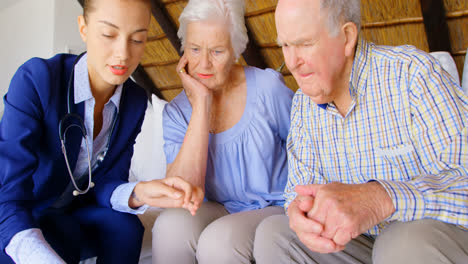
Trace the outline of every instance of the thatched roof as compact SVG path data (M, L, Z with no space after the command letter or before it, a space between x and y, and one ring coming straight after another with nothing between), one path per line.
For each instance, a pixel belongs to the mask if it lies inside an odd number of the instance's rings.
M426 51L445 50L450 51L456 62L461 76L463 64L468 46L468 1L451 0L428 1L424 0L362 0L363 36L376 44L393 45L410 44ZM181 83L175 69L178 62L180 45L174 37L178 27L178 18L188 0L153 0L154 7L149 40L141 63L145 71L158 89L168 101L174 98L182 89ZM250 40L249 53L245 53L241 63L248 62L277 69L284 63L281 49L276 44L276 31L274 19L274 11L278 0L266 0L262 1L246 0L246 24L249 31ZM297 90L297 84L285 66L281 71L285 78L286 84L293 90Z

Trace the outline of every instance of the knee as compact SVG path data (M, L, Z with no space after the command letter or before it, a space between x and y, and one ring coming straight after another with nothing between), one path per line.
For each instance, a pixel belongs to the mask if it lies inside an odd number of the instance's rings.
M280 226L284 225L285 223L288 224L287 221L287 217L284 215L273 215L263 220L259 225L256 230L255 239L255 247L271 243L271 241L275 241L279 227Z
M195 257L196 243L198 239L200 231L196 231L201 228L196 224L197 222L196 217L192 217L188 211L184 209L166 209L157 217L152 230L152 249L153 263L194 263Z
M95 245L97 252L98 258L106 259L110 261L109 259L117 260L121 261L129 256L132 259L138 259L143 238L144 228L139 219L136 215L125 213L115 211L111 209L110 210L99 208L99 216L95 220L92 228L88 232L95 230L99 235L98 239L93 240L97 244ZM90 237L94 237L96 234L90 234ZM120 262L116 262L112 261L112 263L122 263Z
M224 223L215 221L206 227L201 234L197 244L196 257L199 263L229 263L238 258L234 254L242 254L242 252L236 249L235 241L237 241L236 236L239 236L238 232L232 226L228 226Z
M160 213L160 214L156 219L155 224L153 228L153 232L154 232L161 227L165 227L169 225L176 225L185 224L189 223L189 219L186 217L190 215L190 214L187 210L178 208L173 208L169 209L166 209Z
M123 243L127 243L133 245L139 243L140 245L143 238L144 228L141 222L138 217L138 216L126 213L116 212L112 216L111 220L106 223L106 227L110 233L112 231L112 238L118 241Z
M189 235L192 224L191 221L191 217L190 213L186 210L182 209L166 209L157 217L152 230L153 237L153 241L159 239L165 240L169 237L173 237L182 238Z
M202 230L198 231L199 227L195 223L196 221L187 210L175 208L177 209L166 209L157 217L152 230L152 241L153 255L164 256L176 254L185 254L190 255L194 258L197 240ZM168 251L169 248L173 250Z
M284 215L273 215L263 220L259 225L256 230L253 250L253 254L255 259L258 263L268 263L268 261L262 261L266 258L269 258L275 252L281 251L281 241L285 239L282 233L283 228L289 229L288 217Z
M440 259L441 249L440 241L443 233L437 226L446 224L435 220L426 219L410 222L397 222L392 224L379 235L376 240L373 247L373 262L378 264L385 263L430 263L435 259Z

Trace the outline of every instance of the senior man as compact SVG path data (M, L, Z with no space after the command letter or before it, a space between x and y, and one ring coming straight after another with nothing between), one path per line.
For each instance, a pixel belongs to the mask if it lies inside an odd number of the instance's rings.
M374 45L359 37L360 21L360 0L279 0L275 16L279 43L283 50L286 64L300 87L293 100L291 115L291 126L288 138L289 177L285 193L287 215L271 216L262 222L256 233L254 252L256 263L468 263L468 99L455 82L430 55L411 46L390 47Z

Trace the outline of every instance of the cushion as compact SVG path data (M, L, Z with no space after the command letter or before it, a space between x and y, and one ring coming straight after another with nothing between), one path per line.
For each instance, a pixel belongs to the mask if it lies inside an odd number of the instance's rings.
M162 113L164 106L167 102L153 95L152 98L152 103L148 102L148 106L142 126L141 131L137 137L134 147L134 153L132 158L129 176L129 181L145 181L164 178L166 169L166 161L163 149L162 118Z
M458 85L460 85L460 79L457 68L456 64L450 53L443 51L438 51L436 52L431 52L430 55L431 55L439 61L443 69L449 73L455 80Z
M468 50L467 48L467 53L465 55L465 61L463 70L463 74L462 87L466 95L468 95Z
M134 154L132 158L129 176L129 181L145 181L164 178L166 170L166 160L163 149L162 118L162 114L166 101L160 99L156 96L152 94L152 103L148 102L148 105L142 126L141 131L137 137L134 147ZM144 233L139 264L151 264L152 258L152 228L155 221L162 209L156 208L149 208L145 213L138 216L145 229ZM95 262L91 260L90 264ZM87 264L89 263L80 263Z

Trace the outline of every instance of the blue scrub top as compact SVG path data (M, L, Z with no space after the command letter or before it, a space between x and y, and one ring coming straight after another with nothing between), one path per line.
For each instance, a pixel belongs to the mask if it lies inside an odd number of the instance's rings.
M281 74L271 69L262 70L254 67L244 67L247 85L247 97L245 109L240 121L227 131L215 134L210 134L208 159L205 183L206 198L223 204L230 213L263 208L272 205L282 206L284 202L283 193L287 178L287 160L286 143L290 122L290 111L293 93L285 84ZM192 109L185 92L181 92L173 101L166 105L163 114L163 130L165 142L164 149L168 164L174 161L182 145L191 115Z

